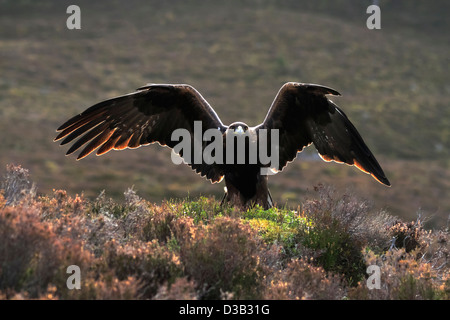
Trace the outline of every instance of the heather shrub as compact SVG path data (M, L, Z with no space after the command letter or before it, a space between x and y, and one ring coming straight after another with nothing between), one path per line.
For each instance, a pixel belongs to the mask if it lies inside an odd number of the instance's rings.
M0 190L0 208L3 208L6 204L6 200L3 195L2 190Z
M183 270L178 255L160 244L155 240L150 242L134 241L125 245L118 245L113 239L106 247L104 254L100 271L105 273L112 269L118 280L122 281L132 277L136 278L139 283L139 297L144 298L151 298L157 293L159 286L165 283L172 284L177 277L181 276Z
M8 164L6 167L6 172L3 180L0 186L0 189L3 190L3 196L5 200L5 205L13 205L18 203L23 200L30 200L35 197L36 193L36 188L35 184L29 181L29 171L19 165Z
M263 249L263 244L259 241L255 231L241 221L227 217L219 217L207 225L201 223L195 225L192 218L184 218L179 220L177 238L180 248L180 256L187 276L195 281L200 299L219 299L226 293L230 294L236 299L261 298L261 276L263 269L258 258L259 251Z
M369 211L369 205L365 202L348 195L338 196L334 190L322 186L317 189L320 199L308 200L303 206L303 213L308 219L309 223L300 225L295 240L298 245L300 254L304 257L313 257L315 263L323 267L327 271L344 275L347 282L351 285L356 285L365 275L366 266L361 250L368 245L379 251L389 242L389 234L386 230L386 225L392 220L383 213L378 213L374 216Z
M174 222L177 217L171 204L164 203L160 206L153 205L150 209L149 214L142 220L142 227L140 233L140 238L145 241L151 241L155 239L161 242L167 242L172 235L174 226Z
M18 291L29 286L29 282L35 282L32 278L34 273L42 271L42 259L49 259L54 260L55 253L53 249L46 244L51 240L51 231L49 226L44 224L40 223L36 210L22 207L15 208L11 207L6 207L0 210L0 290L10 289ZM36 296L38 290L43 288L43 283L39 283L33 289Z
M406 223L405 222L396 220L389 229L390 235L391 233L394 242L390 245L396 248L405 248L406 252L410 252L415 249L423 245L422 238L426 232L423 228L421 220L417 219L418 220Z
M124 238L129 239L142 239L142 226L145 220L149 215L150 213L154 211L155 205L149 203L137 195L137 191L132 188L128 188L124 193L125 202L125 206L129 208L126 214L121 221L124 233Z
M95 201L90 202L77 194L74 198L68 195L66 191L62 190L53 190L53 197L45 196L39 197L39 201L34 204L40 210L41 219L52 225L54 232L60 236L83 241L83 247L88 250L96 256L101 255L104 249L106 243L112 239L123 239L125 231L118 219L107 212L109 205L104 208L99 204L98 197ZM95 210L102 209L102 214ZM108 203L113 203L111 199Z
M349 233L342 233L337 224L332 224L318 231L317 227L313 230L303 235L302 245L306 247L303 251L305 256L315 257L314 262L322 267L327 271L343 274L347 280L352 285L357 283L364 275L366 267L360 249L360 245L354 242Z
M419 299L443 299L448 300L450 296L450 289L449 252L450 248L449 243L450 238L448 230L425 231L422 225L422 221L418 219L408 223L396 220L387 228L392 239L389 249L381 254L368 250L363 254L367 265L379 265L381 273L381 289L368 290L364 280L349 292L349 297L356 299L391 299L395 300L402 299L406 300Z
M446 230L439 230L432 232L425 232L421 239L422 239L422 244L420 249L416 250L417 258L430 264L440 278L445 279L450 279L450 233L448 229ZM447 295L450 293L448 290Z
M159 300L197 300L197 292L195 288L196 286L194 282L187 279L187 277L182 277L176 279L173 284L169 285L170 284L165 284L159 287L157 294L152 299Z
M83 267L87 265L91 258L89 252L82 251L82 242L66 237L61 237L53 230L53 226L45 221L41 221L38 209L34 207L24 206L9 207L0 208L0 290L6 292L27 292L28 297L35 298L47 290L49 284L55 285L58 291L65 288L67 279L66 268L73 264Z
M339 276L328 273L320 266L316 266L310 261L303 259L294 259L288 264L286 268L279 270L271 277L270 284L266 287L265 298L270 299L284 300L289 299L324 299L328 300L337 299L342 299L344 294L342 282Z
M71 294L66 298L73 299L80 299L87 300L85 299L108 300L133 300L140 297L139 288L140 290L140 284L139 280L131 276L122 280L108 274L101 274L98 278L94 277L88 277L83 283L81 290L75 290L67 291Z
M381 273L380 289L374 289L370 290L366 285L365 281L360 282L357 287L353 288L349 291L349 297L353 299L411 300L424 299L449 299L450 286L448 270L444 275L440 275L430 262L421 259L417 259L417 255L412 252L409 253L403 248L388 251L385 255L379 256L370 251L365 254L366 263L369 265L379 265Z
M123 204L118 203L111 198L107 198L105 190L103 190L91 205L90 210L90 214L94 215L102 215L107 216L113 218L119 218L123 217L127 214L128 210L133 209L132 206L127 206Z

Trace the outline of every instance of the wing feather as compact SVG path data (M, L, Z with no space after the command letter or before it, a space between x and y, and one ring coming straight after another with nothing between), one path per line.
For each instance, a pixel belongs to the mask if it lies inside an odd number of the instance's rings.
M120 139L120 135L116 135L115 132L114 132L110 138L102 145L100 147L95 154L99 156L104 154L108 152L114 148L114 146L119 139Z
M87 143L91 140L93 139L100 134L103 130L107 129L108 125L108 124L104 122L90 131L89 131L76 141L69 149L66 154L68 155L71 154L77 150L83 145Z
M83 158L96 149L106 141L110 138L114 131L113 129L106 129L103 131L88 143L88 144L82 151L77 158L79 160Z

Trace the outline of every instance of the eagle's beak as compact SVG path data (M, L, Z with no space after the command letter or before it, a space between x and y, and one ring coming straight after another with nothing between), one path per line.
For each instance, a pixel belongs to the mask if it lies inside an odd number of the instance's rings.
M244 134L244 130L242 126L238 126L235 130L234 132L237 134Z

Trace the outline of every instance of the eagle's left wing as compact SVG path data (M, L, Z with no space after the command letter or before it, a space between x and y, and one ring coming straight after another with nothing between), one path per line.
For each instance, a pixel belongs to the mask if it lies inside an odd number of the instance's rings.
M276 97L263 123L255 129L270 129L279 129L279 165L278 170L282 170L289 162L294 160L298 152L303 150L307 146L313 143L324 161L332 161L354 165L361 170L372 175L377 181L389 187L390 183L376 159L364 142L361 136L342 110L324 95L340 95L337 91L326 87L312 84L292 83L283 85Z
M112 149L119 150L127 148L135 148L157 142L161 145L173 148L178 142L171 139L174 129L185 129L189 131L191 139L194 140L194 121L201 121L203 134L207 129L214 129L224 133L226 128L212 108L196 89L188 85L155 84L142 87L135 92L101 102L89 108L80 114L68 120L56 130L61 132L56 136L55 141L62 139L61 145L69 143L77 139L66 153L70 154L83 147L77 159L81 159L91 153L98 148L96 154L101 155ZM223 177L223 169L217 164L195 163L190 159L185 159L194 170L214 182L220 181ZM203 149L207 143L203 142ZM195 145L193 140L190 145Z

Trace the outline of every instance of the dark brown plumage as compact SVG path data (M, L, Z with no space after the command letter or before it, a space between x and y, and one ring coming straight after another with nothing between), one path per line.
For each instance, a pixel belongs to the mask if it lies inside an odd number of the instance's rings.
M96 155L101 155L113 149L135 148L157 142L161 145L174 148L178 142L170 139L174 130L182 128L188 130L192 141L191 155L200 150L194 150L194 121L201 121L202 134L209 129L218 130L224 139L223 150L226 155L226 137L230 134L253 133L259 141L261 129L267 129L270 138L271 129L278 129L279 134L278 165L275 170L281 171L287 164L295 159L298 152L313 143L324 160L354 165L361 170L372 175L377 181L388 186L390 184L379 164L355 128L341 109L328 99L326 95L340 95L337 91L323 86L290 82L285 84L278 93L263 123L255 127L250 127L240 122L225 126L212 108L196 89L188 85L152 84L140 88L135 92L101 102L70 119L58 128L59 133L54 141L62 139L62 145L75 141L66 154L70 154L83 147L77 159L81 159L97 149ZM227 190L224 200L238 206L246 207L257 203L266 208L272 207L272 200L267 185L267 175L261 175L261 167L270 167L270 164L250 163L247 157L244 164L210 163L203 162L195 163L181 153L181 155L194 170L214 183L225 179ZM202 151L213 141L200 141Z

